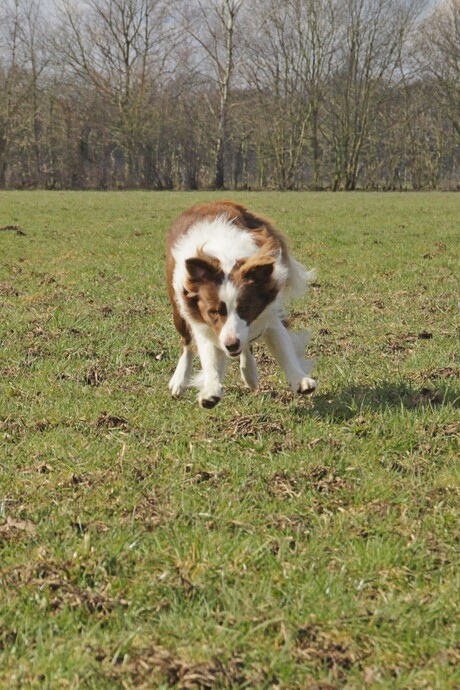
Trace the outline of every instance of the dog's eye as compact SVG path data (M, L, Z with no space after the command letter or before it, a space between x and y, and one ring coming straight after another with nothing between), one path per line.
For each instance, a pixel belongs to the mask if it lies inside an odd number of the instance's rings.
M219 316L225 316L227 315L227 311L226 304L222 302L219 307L218 309L212 309L208 310L208 313L211 318L216 318Z

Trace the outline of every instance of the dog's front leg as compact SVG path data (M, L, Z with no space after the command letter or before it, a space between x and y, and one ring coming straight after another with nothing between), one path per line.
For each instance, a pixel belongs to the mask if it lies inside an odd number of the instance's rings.
M197 337L196 340L198 351L202 367L200 386L198 398L200 405L205 408L211 408L218 404L223 395L223 388L222 386L227 364L227 359L225 354L211 342L206 338Z
M169 388L173 396L176 397L182 395L187 388L189 383L192 369L193 359L193 353L191 345L184 343L181 355L177 364L176 369L169 383Z
M301 365L288 330L280 320L275 326L268 328L264 335L265 341L270 351L284 372L291 389L296 393L308 394L313 392L317 385L315 380L307 376Z

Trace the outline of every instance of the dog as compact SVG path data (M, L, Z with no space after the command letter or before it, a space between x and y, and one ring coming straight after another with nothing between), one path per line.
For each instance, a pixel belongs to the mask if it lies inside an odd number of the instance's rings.
M176 219L168 234L166 259L168 287L175 327L182 338L182 353L168 386L173 396L180 396L191 384L199 387L198 401L203 408L213 408L223 397L223 381L229 360L239 358L241 377L246 386L254 390L259 386L257 368L250 344L262 337L283 371L293 392L303 394L312 394L317 384L309 375L312 363L303 359L308 334L288 332L284 309L286 299L303 295L314 272L309 272L289 254L286 240L270 221L231 201L219 201L193 206ZM192 379L193 340L197 348L202 368L200 374Z

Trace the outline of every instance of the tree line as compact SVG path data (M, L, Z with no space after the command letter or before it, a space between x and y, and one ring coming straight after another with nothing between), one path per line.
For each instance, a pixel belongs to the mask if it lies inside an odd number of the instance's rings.
M0 187L64 189L317 189L354 190L457 189L460 185L460 0L203 0L54 0L0 0Z

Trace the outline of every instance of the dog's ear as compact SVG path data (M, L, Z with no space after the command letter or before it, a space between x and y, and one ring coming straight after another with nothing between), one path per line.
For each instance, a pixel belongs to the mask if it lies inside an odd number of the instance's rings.
M271 277L273 273L275 262L274 258L268 255L266 256L257 256L248 260L241 268L241 276L248 281L256 283L266 283Z
M186 259L185 263L190 283L195 286L201 283L210 282L219 282L223 274L221 264L217 258L202 255Z

